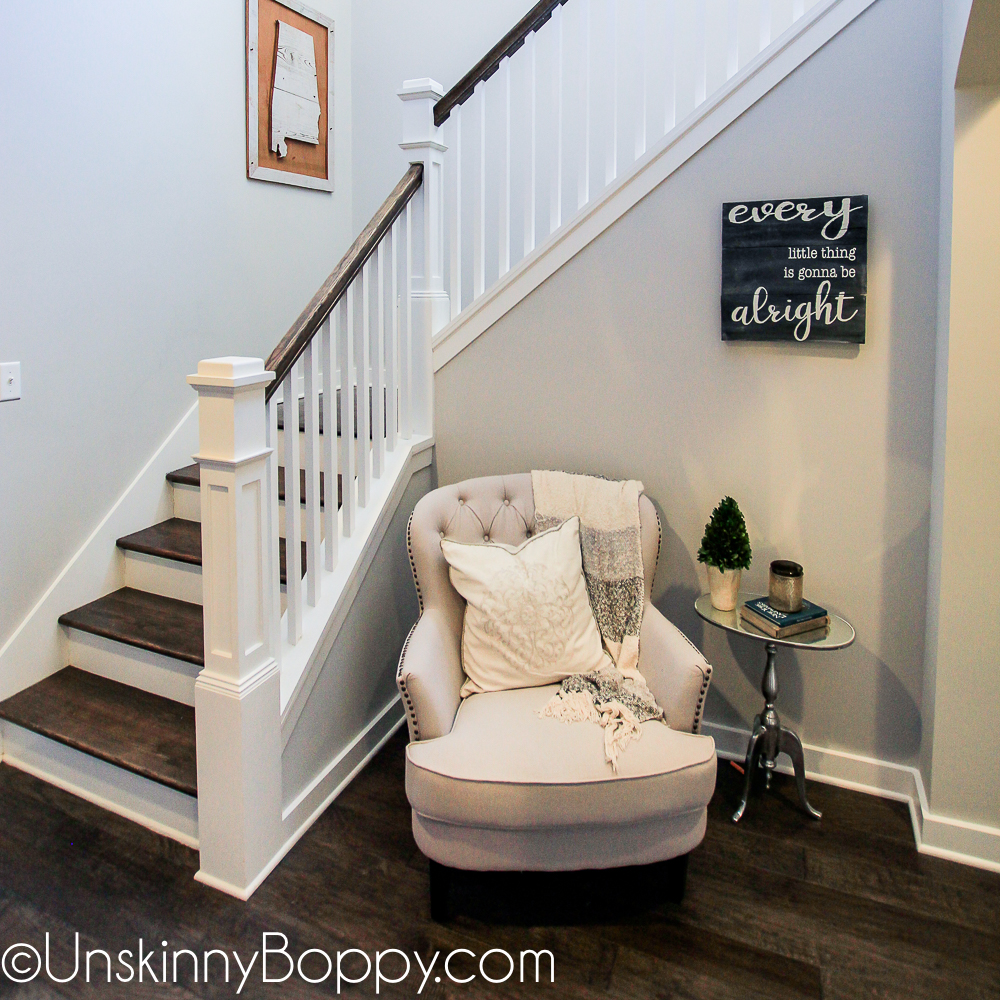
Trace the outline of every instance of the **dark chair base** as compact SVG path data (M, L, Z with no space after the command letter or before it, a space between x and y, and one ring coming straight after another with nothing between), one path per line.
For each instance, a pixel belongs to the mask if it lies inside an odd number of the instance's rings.
M614 921L624 914L619 905L608 901L621 899L621 886L628 886L630 894L651 907L664 903L681 904L685 894L689 855L682 856L649 865L624 868L559 872L480 872L454 869L430 860L430 900L432 921L444 923L460 912L488 921L532 925L559 925Z

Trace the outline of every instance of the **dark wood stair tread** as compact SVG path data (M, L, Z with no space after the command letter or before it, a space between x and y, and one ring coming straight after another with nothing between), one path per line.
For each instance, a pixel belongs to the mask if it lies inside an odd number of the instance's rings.
M167 474L166 479L172 484L200 488L200 473L198 464L194 464ZM278 492L280 501L285 501L284 466L278 466ZM300 504L305 506L305 470L300 468ZM320 506L323 507L325 502L325 474L320 472ZM342 505L342 476L338 473L338 510ZM130 539L135 536L125 536ZM136 551L146 551L141 548Z
M0 703L0 718L102 760L191 796L197 796L195 716L193 707L69 666Z
M199 605L125 587L59 617L59 624L199 665L204 665L203 608Z
M202 566L201 529L200 522L177 518L173 518L119 539L116 545L123 549L179 561L198 566ZM283 537L279 539L280 581L283 585L287 583L286 561L286 541ZM306 572L306 542L301 541L301 561L302 577Z
M175 517L118 539L117 546L122 549L161 557L195 565L202 563L200 522Z
M200 467L198 463L194 463L166 474L166 481L175 485L182 485L196 488L200 488Z

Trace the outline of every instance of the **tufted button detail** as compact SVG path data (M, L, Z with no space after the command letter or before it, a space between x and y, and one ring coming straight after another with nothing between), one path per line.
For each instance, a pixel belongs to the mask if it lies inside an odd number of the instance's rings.
M442 539L445 538L445 533L444 531L440 531L440 536Z
M463 505L465 504L465 500L463 499L459 499L459 505Z
M509 499L505 499L504 501L504 505L507 506L511 505L510 504L510 500Z
M488 542L490 540L488 534L484 534L484 541Z

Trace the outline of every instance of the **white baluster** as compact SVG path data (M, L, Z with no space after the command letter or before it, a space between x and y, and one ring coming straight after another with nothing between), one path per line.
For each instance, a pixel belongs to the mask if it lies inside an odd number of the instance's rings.
M502 277L510 268L511 226L511 81L510 58L505 58L502 67L503 74L504 128L504 152L501 163L499 221L499 252L498 277Z
M605 185L609 184L617 177L618 161L617 147L618 143L618 69L617 46L617 29L618 5L616 0L606 0L607 16L607 34L609 49L609 63L610 133L608 146L606 150L605 177Z
M580 0L580 14L582 30L582 62L581 69L583 80L583 131L580 170L578 180L578 191L577 208L579 209L589 202L590 198L591 109L591 28L590 24L591 12L591 0Z
M529 254L535 249L536 235L536 167L537 145L537 69L536 36L533 31L525 40L526 55L525 62L528 79L528 103L527 126L529 130L528 153L526 164L525 195L524 256Z
M320 572L321 511L320 504L320 459L318 354L319 347L314 336L307 345L302 357L304 380L305 453L303 457L303 467L305 471L306 555L305 561L307 576L306 601L310 606L315 607L321 593Z
M370 403L369 391L370 383L370 271L369 260L361 268L362 302L362 323L355 329L356 400L356 466L358 481L358 505L362 508L367 507L370 497L371 442Z
M694 49L695 63L695 90L694 101L696 107L705 101L707 96L707 61L708 57L707 48L706 17L705 5L702 1L696 4Z
M406 207L405 293L403 321L401 325L400 354L401 389L400 399L401 417L401 435L405 441L412 437L412 356L411 349L413 329L413 216L411 198Z
M450 293L450 315L453 320L462 309L462 226L461 222L462 210L462 153L461 104L452 110L451 116L454 131L451 161L453 177L453 196L450 223L450 270L451 274Z
M762 51L770 44L771 39L772 19L771 4L770 0L760 0L759 50Z
M639 63L638 70L638 87L639 91L636 102L635 143L635 159L637 160L645 153L647 144L647 83L646 79L647 19L647 0L637 0L637 23L636 56Z
M279 459L277 418L278 396L276 392L266 404L266 445L269 450L266 467L265 498L268 533L267 540L267 549L270 555L270 569L267 592L267 597L275 659L280 665L280 627L281 613L280 574L280 518L278 480Z
M560 4L554 11L552 18L552 32L555 51L553 62L553 95L555 107L555 149L553 158L550 194L550 234L561 226L563 154L563 102L564 45L563 8Z
M728 0L726 30L727 28L727 80L732 78L739 71L739 0Z
M676 19L675 0L663 0L665 11L664 61L666 76L665 99L664 134L669 133L676 124L677 95L676 42Z
M398 396L399 374L398 352L399 332L398 276L399 256L398 251L400 222L398 216L391 227L391 323L386 348L386 380L388 388L386 406L387 440L387 448L391 453L396 448L398 429Z
M354 281L348 287L345 298L346 323L338 323L338 353L341 373L340 384L340 431L342 511L343 537L348 538L354 534L357 518L357 489L355 471L355 406L354 383L354 330L355 322Z
M302 636L301 538L300 475L297 387L298 386L297 362L287 373L283 383L283 459L285 494L286 589L287 630L289 643L295 645Z
M384 371L385 315L384 245L384 240L378 244L376 251L377 283L377 315L372 346L372 472L375 479L382 478L385 462L385 388Z
M338 465L337 430L336 335L334 331L339 310L336 306L328 316L321 329L320 335L322 354L323 390L323 413L322 462L325 474L324 487L323 523L325 538L325 570L332 573L337 563L339 544L338 509Z
M479 146L476 179L476 207L473 219L473 300L481 296L485 288L485 235L486 213L486 135L487 131L486 98L486 83L482 81L477 85L478 99L478 112Z

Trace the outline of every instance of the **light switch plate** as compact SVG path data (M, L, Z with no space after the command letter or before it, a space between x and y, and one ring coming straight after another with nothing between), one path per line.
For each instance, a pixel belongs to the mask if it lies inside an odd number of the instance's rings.
M11 362L9 363L0 363L0 402L20 399L21 391L20 362Z

